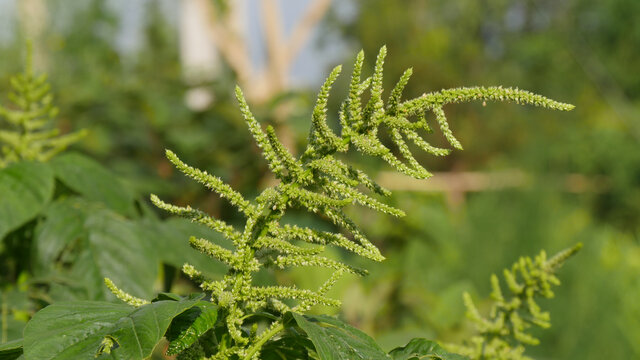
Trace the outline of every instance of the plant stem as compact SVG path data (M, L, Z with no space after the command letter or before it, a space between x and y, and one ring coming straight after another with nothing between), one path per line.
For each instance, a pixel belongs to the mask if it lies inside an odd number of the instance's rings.
M270 328L264 331L261 335L257 342L254 343L249 349L246 356L245 355L244 360L251 360L256 353L258 353L266 341L267 341L285 328L282 322L278 322Z

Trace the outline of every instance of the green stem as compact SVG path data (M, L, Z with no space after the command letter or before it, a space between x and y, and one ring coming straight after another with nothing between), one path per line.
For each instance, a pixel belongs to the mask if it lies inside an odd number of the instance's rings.
M277 216L275 211L268 207L266 212L267 213L261 216L264 220L261 228L257 228L251 239L245 244L244 243L246 253L244 260L245 264L246 264L253 259L254 251L251 246L255 241L261 237L266 235L268 228L266 225L275 216ZM259 340L250 347L244 359L247 360L251 360L254 355L259 352L264 343L284 329L283 323L277 322L279 323L274 323L273 327L267 330L260 336ZM235 281L234 292L237 292L244 284L244 278L251 273L246 271L242 271L235 274ZM343 134L341 139L342 145L348 145L350 142L350 135L346 134ZM300 160L305 164L313 159L305 158L306 154L303 154ZM285 185L296 187L300 186L296 183L286 182ZM288 197L287 194L280 193L285 199L285 204ZM309 168L304 171L311 174L312 170ZM247 317L250 315L245 315L243 319ZM336 153L335 149L332 153ZM234 305L238 306L241 304L236 304ZM258 220L260 225L261 220Z
M269 207L267 207L266 214L258 216L256 228L254 233L250 239L245 243L241 244L245 254L242 268L245 269L234 274L234 285L232 291L235 300L234 301L230 308L236 307L240 309L244 315L241 319L245 319L245 309L241 306L242 300L241 292L244 287L250 285L251 279L248 285L245 280L251 278L252 272L251 270L247 270L250 261L254 259L255 250L252 247L253 243L258 239L266 234L268 230L267 223L275 216L276 212ZM245 223L245 228L248 226ZM233 339L237 341L240 339Z
M245 355L244 360L252 360L253 356L258 353L264 344L270 339L284 329L284 326L280 321L273 326L269 329L262 333L260 337L257 342L252 345L247 352L246 357Z

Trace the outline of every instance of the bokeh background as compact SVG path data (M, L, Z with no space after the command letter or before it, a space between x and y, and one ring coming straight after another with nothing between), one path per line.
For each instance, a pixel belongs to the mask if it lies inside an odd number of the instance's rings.
M554 299L543 303L552 313L552 328L538 333L543 343L527 352L536 359L640 359L640 2L636 0L342 0L165 0L0 0L0 97L5 101L10 75L22 69L26 39L33 41L36 70L48 72L60 111L59 126L65 131L86 128L90 134L76 147L127 179L142 199L152 192L180 204L190 203L231 222L237 220L228 205L175 172L164 158L164 148L173 149L186 162L217 174L249 196L273 181L244 125L231 93L236 82L244 88L254 112L263 124L273 124L288 148L299 152L306 138L315 92L332 66L344 62L347 72L357 50L364 49L370 72L374 56L384 43L388 48L385 86L389 89L405 68L413 66L414 74L405 93L408 98L441 88L477 85L517 86L577 106L568 114L509 104L465 104L447 108L452 128L466 149L439 160L428 156L418 159L437 175L421 183L390 173L382 164L359 157L353 160L376 174L381 183L395 190L391 201L409 213L404 219L396 219L353 208L351 213L382 249L388 260L379 264L363 264L372 271L368 278L344 280L333 294L344 300L341 316L376 338L386 350L418 336L449 342L467 338L472 330L465 320L461 293L468 290L481 303L489 294L489 277L523 255L533 255L543 248L551 253L582 241L585 249L559 273L563 282ZM278 281L316 284L323 274L311 270L277 274ZM189 291L191 285L177 274L164 290ZM335 111L346 88L346 76L336 83L332 106Z

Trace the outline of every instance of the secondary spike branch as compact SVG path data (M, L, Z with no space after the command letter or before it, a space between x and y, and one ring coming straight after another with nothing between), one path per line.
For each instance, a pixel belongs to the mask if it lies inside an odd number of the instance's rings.
M32 55L31 46L28 45L26 66L23 73L11 78L11 87L13 92L8 95L14 105L13 109L0 106L0 119L4 119L6 123L5 129L0 129L0 169L12 163L23 160L47 161L86 135L85 130L59 136L59 129L51 129L54 120L58 113L58 109L54 105L46 75L36 77L33 72L31 59Z
M463 345L449 345L451 350L470 357L471 360L483 359L531 360L524 355L525 345L537 345L540 341L526 331L534 325L543 328L550 328L550 316L548 312L543 312L536 301L539 297L551 299L554 295L550 287L561 284L555 274L562 264L581 249L582 244L578 244L573 247L562 251L548 261L544 250L534 259L528 257L522 257L509 269L504 269L504 279L511 297L506 296L501 287L499 279L495 274L491 276L491 296L493 303L490 316L486 318L482 316L468 293L464 293L464 302L467 309L467 315L474 324L479 334Z

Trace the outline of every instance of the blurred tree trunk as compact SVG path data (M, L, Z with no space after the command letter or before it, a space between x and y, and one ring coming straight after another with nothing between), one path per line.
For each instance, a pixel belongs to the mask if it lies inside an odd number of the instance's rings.
M24 32L25 38L31 41L33 49L33 64L35 72L44 72L47 67L47 61L43 36L45 30L48 24L48 12L45 0L21 0L16 2L18 3L18 12L20 28Z
M444 194L449 208L456 210L461 208L464 204L468 193L478 192L497 191L513 188L524 188L532 185L535 178L534 174L525 173L517 168L498 172L435 172L429 181L414 179L398 173L384 171L379 174L378 183L389 190L398 191L440 193ZM572 193L583 193L588 192L597 193L605 191L610 187L611 180L606 177L588 177L582 174L570 173L566 174L546 175L545 180L553 185L561 191Z
M263 30L262 34L267 56L267 61L264 68L260 70L256 69L249 56L249 48L246 34L247 12L245 0L228 1L224 7L216 6L209 0L182 0L186 2L193 2L198 8L198 12L207 18L208 33L216 46L220 54L237 75L239 84L244 90L249 100L255 103L264 103L289 88L289 74L294 61L302 48L309 40L312 30L324 16L330 7L331 0L311 0L305 13L296 24L289 36L285 36L279 1L275 0L263 0L259 1L262 17L261 22Z
M180 42L180 55L185 83L193 87L185 95L185 101L188 107L195 111L201 111L207 108L214 100L212 91L200 85L204 82L214 80L220 69L220 62L218 52L214 43L208 34L208 19L205 15L201 0L184 0L181 2L179 30Z
M182 38L183 44L199 42L205 43L203 37L206 32L218 53L236 74L238 83L242 88L250 103L258 105L264 104L278 95L289 90L291 68L299 52L309 40L312 31L328 11L332 0L310 0L305 12L295 25L290 35L286 36L281 15L281 2L276 0L260 0L262 33L267 59L265 66L258 70L249 55L249 46L246 34L246 27L248 14L245 0L226 1L221 5L209 0L183 0L182 32L185 36L194 36L200 40ZM272 115L276 123L276 129L281 140L290 150L294 150L292 133L284 121L290 113L290 105L281 102L273 111ZM202 45L199 51L210 51ZM192 28L199 30L188 30Z

